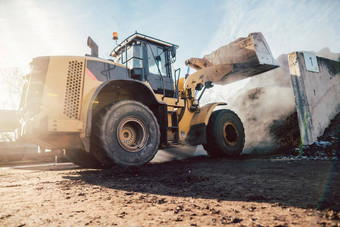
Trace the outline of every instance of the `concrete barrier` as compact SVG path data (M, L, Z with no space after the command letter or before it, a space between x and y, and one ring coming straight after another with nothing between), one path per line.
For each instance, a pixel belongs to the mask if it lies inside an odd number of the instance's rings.
M288 55L288 59L291 77L294 93L298 116L299 125L302 143L304 145L309 145L314 143L320 135L322 135L325 129L329 124L331 119L335 117L340 111L340 62L320 57L316 57L309 53L304 52L294 52Z

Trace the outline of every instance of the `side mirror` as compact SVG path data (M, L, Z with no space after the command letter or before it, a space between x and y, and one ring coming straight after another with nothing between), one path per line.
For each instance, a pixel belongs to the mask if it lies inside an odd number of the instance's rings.
M171 47L171 54L172 58L175 58L176 56L176 46L174 45L172 46Z

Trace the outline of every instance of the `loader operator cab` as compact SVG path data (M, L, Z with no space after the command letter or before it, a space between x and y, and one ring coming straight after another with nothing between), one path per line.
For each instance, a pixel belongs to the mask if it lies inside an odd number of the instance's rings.
M138 33L135 33L126 39L121 43L112 51L111 56L115 57L115 62L122 64L131 70L130 73L131 78L149 83L156 94L163 94L164 97L174 97L175 93L174 80L175 82L175 72L173 68L173 64L175 61L177 45L172 44L149 36Z

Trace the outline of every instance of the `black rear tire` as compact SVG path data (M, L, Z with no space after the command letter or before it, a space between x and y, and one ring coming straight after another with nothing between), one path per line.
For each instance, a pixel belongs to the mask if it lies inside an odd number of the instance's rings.
M89 168L106 168L109 166L105 166L96 159L92 154L80 149L75 149L71 150L66 150L64 151L64 155L68 160L77 165L82 167Z
M95 148L93 151L98 160L103 163L108 162L112 162L119 165L132 166L136 166L144 164L150 161L155 155L158 149L160 138L160 132L158 123L156 118L150 109L146 106L139 102L131 100L124 100L112 104L106 107L98 116L93 126L91 146Z
M240 119L237 114L230 110L218 110L214 111L210 117L209 122L207 128L207 144L202 145L210 156L214 157L237 156L242 152L244 145L245 141L245 137L243 125Z

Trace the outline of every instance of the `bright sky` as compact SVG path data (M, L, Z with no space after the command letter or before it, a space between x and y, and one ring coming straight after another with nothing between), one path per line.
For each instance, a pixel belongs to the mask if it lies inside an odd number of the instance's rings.
M239 37L246 36L250 33L259 31L263 33L275 58L281 54L301 50L310 50L317 51L324 47L329 47L332 52L340 52L340 1L336 0L250 0L202 1L194 0L184 1L176 0L168 1L144 0L140 1L134 0L95 0L0 0L0 69L11 67L20 67L27 70L29 63L33 57L45 55L83 55L91 52L86 44L87 36L91 36L99 46L99 56L107 59L114 46L111 33L117 31L121 41L129 35L136 31L168 41L179 45L176 66L182 68L182 73L186 72L184 61L191 57L201 57Z

